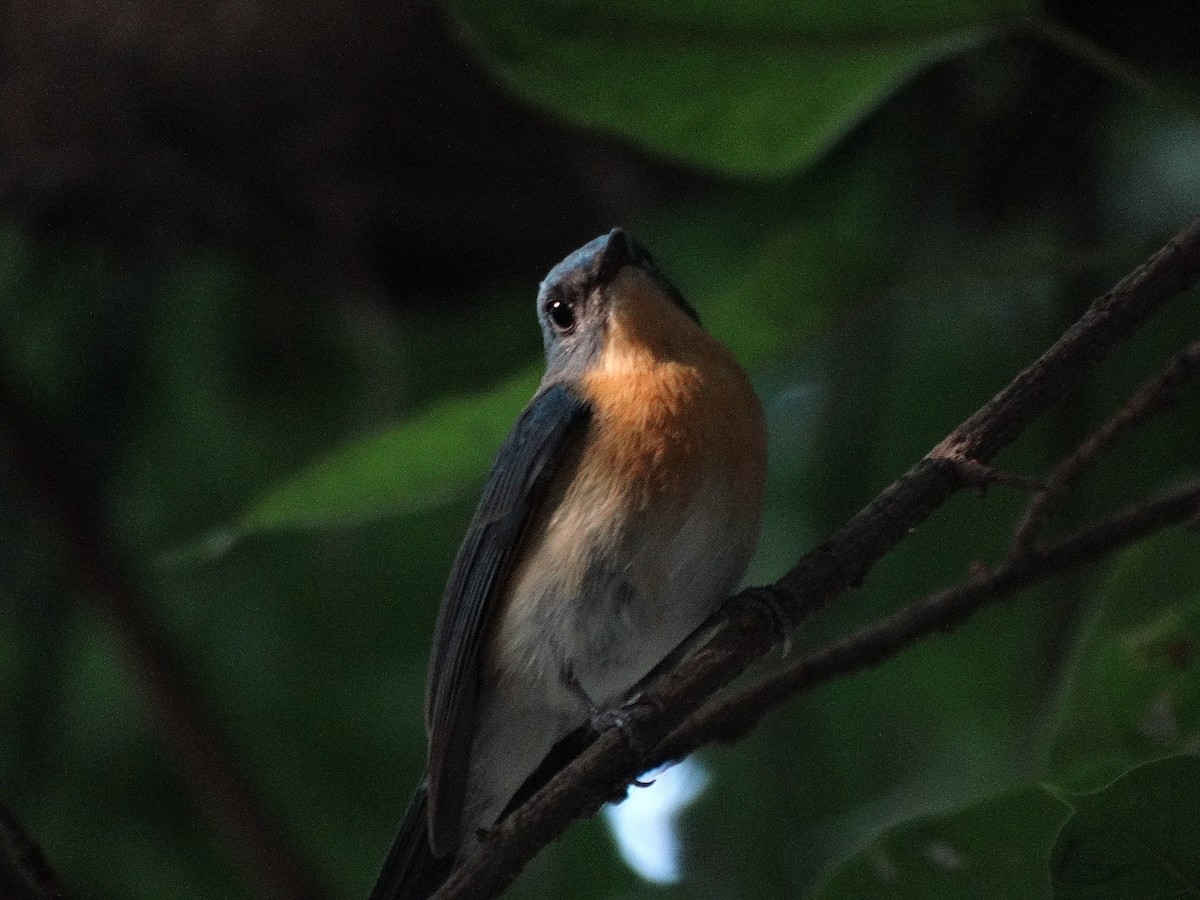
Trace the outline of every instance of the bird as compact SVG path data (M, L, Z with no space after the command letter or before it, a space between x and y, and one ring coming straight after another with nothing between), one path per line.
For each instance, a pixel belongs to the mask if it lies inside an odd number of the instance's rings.
M616 227L575 251L551 269L536 295L546 361L544 377L498 452L444 589L431 650L425 694L427 768L379 874L369 900L420 900L432 894L496 824L581 749L573 736L594 733L632 701L737 588L757 543L767 465L764 414L748 377L729 350L703 328L698 315L643 247Z

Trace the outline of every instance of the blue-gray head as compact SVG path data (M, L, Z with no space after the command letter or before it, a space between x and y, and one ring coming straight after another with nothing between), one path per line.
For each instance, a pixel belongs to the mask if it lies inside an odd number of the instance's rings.
M675 287L657 268L649 252L619 228L613 228L610 232L591 241L554 266L540 285L537 306L547 360L548 372L585 368L598 354L604 334L604 324L610 299L607 289L619 271L629 265L640 268L692 319L699 323L696 312Z

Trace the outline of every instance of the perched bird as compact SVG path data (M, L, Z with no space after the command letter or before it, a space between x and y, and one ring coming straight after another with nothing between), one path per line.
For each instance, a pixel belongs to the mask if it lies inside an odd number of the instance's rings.
M427 771L373 890L371 900L427 898L489 828L549 777L560 742L628 701L652 671L710 616L736 587L757 541L765 471L765 431L761 407L743 370L728 350L703 330L695 312L637 243L617 228L566 257L543 280L536 300L546 355L546 375L499 451L444 592L431 654L426 691Z

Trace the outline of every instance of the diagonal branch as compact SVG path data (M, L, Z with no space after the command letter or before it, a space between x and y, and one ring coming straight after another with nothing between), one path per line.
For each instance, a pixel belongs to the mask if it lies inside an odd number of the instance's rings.
M1007 599L1027 587L1067 569L1090 563L1171 526L1180 524L1200 509L1200 479L1133 507L1049 546L1009 560L992 571L979 573L954 587L937 592L849 636L813 652L787 668L733 694L706 704L653 751L650 767L681 758L708 743L734 741L753 729L765 714L789 698L834 679L874 667L926 637L952 630L984 607Z
M1050 509L1078 480L1085 470L1118 440L1132 429L1169 406L1188 379L1200 374L1200 341L1195 341L1172 358L1157 376L1133 394L1120 410L1084 440L1078 448L1057 465L1046 482L1046 489L1032 500L1015 528L1011 553L1018 554L1029 553Z
M733 600L727 624L706 645L667 676L630 715L630 727L640 746L657 746L716 691L738 675L775 643L774 621L781 618L796 624L864 579L874 565L966 483L959 466L964 460L985 464L1020 435L1032 421L1061 400L1170 299L1193 286L1200 275L1200 222L1198 218L1088 309L1055 344L891 486L771 586L748 591ZM436 895L439 899L493 897L510 884L526 863L577 819L593 814L606 800L623 795L625 787L645 769L647 761L622 729L609 729L529 801L492 830L482 847L460 866ZM782 615L763 616L763 597Z
M116 538L81 479L74 476L75 465L62 443L27 406L6 379L0 378L0 449L9 455L13 470L21 473L37 508L53 522L84 595L107 621L124 656L126 667L161 738L199 803L206 811L259 896L273 900L320 900L326 895L317 878L290 843L243 766L225 724L203 698L185 665L155 623L150 604L118 548Z
M0 802L0 843L4 844L18 871L39 900L66 900L67 894L60 880L46 858L40 847L26 831L18 818L6 804Z

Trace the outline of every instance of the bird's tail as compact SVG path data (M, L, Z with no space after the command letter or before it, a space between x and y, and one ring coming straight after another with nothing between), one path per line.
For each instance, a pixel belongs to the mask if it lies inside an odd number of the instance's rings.
M435 857L430 849L427 808L427 784L423 781L416 790L368 900L427 900L448 878L453 868L454 859ZM596 732L586 723L560 740L517 792L500 816L501 821L543 787L563 768L582 752L596 738Z
M427 787L423 782L416 791L368 900L424 900L434 893L449 875L452 867L452 860L435 858L430 849L427 820Z

